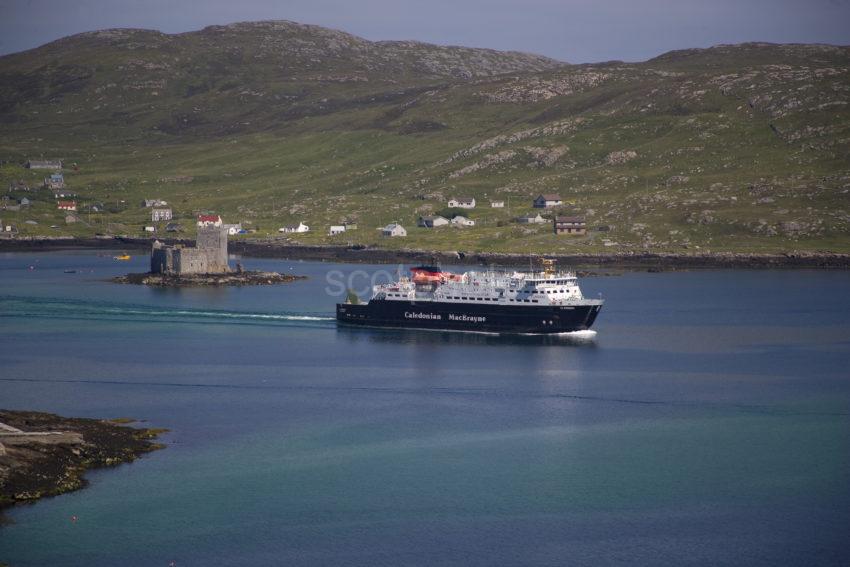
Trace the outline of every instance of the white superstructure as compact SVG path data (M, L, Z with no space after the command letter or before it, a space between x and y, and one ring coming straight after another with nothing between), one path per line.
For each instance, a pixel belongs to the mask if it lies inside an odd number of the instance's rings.
M463 274L453 274L429 269L415 268L413 277L401 277L398 282L373 286L373 299L393 301L428 301L463 304L532 305L590 305L601 304L603 300L585 299L580 290L575 273L571 271L555 271L550 262L544 271L532 272L469 271Z

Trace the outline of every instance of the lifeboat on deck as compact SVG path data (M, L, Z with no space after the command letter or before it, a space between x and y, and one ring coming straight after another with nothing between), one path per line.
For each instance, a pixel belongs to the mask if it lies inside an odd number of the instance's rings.
M443 273L440 269L434 266L420 266L411 268L412 280L414 284L440 284L443 280L442 275Z
M462 281L463 276L449 272L443 272L440 268L433 266L418 266L411 269L412 279L413 283L421 285L426 284L442 284L451 281Z

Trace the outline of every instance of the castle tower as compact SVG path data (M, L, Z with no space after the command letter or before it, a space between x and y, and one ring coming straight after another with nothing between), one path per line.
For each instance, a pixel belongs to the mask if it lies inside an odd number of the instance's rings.
M221 226L216 226L212 224L206 224L197 228L197 242L196 246L199 253L205 256L207 260L207 273L225 272L229 271L228 261L227 234L227 230Z

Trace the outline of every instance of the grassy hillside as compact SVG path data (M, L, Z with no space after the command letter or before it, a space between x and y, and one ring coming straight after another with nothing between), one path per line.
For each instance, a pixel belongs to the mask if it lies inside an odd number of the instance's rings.
M0 188L20 179L33 183L45 175L21 168L22 161L41 156L66 160L65 178L82 203L99 203L107 212L81 213L80 222L66 225L51 192L36 193L32 206L16 212L0 211L0 218L28 235L140 234L150 212L138 206L142 198L165 198L188 227L198 212L213 211L264 236L277 236L277 227L303 220L314 230L289 238L296 241L378 244L393 247L529 252L738 250L756 252L815 250L850 252L850 47L749 44L672 52L646 62L569 65L537 56L403 42L371 42L336 31L284 22L264 22L211 28L178 36L140 30L110 30L69 37L30 51L0 58L0 120L5 134L0 142ZM540 192L559 192L567 203L560 212L585 216L592 231L587 237L554 236L550 225L517 225L512 218L531 211L531 199ZM451 196L476 196L475 228L415 228L417 216L443 210ZM409 228L406 239L382 239L376 229L395 220ZM359 229L334 237L326 236L328 225L356 220ZM505 200L505 209L490 209L489 200Z

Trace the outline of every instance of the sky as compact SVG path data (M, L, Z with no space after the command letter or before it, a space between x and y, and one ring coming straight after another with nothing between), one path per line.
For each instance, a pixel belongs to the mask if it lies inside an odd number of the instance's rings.
M751 41L850 44L850 0L204 0L0 0L0 55L25 50L79 32L118 27L147 28L173 33L195 30L211 25L245 21L283 19L340 29L371 40L419 40L433 43L531 52L574 63L595 62L611 60L641 61L671 50Z

